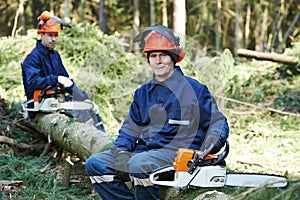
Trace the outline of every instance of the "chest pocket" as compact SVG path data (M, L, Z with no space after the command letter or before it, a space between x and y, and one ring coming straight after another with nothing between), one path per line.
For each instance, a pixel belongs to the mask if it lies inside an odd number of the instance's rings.
M200 115L199 112L199 108L196 106L192 104L185 104L187 105L175 106L171 106L168 110L168 125L173 126L189 126L195 122L195 120L198 120Z

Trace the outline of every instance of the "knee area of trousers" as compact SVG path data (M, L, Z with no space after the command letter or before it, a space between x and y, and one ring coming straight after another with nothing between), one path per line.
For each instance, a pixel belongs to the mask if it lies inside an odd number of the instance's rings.
M85 168L88 173L92 168L93 162L94 162L94 158L92 157L91 157L87 159L85 164Z
M86 162L85 167L86 171L88 174L89 175L93 175L97 174L104 169L105 165L104 167L101 162L97 159L95 157L91 157L86 160Z
M129 172L135 173L139 173L144 171L145 165L145 163L140 161L141 160L134 159L130 159L127 164Z

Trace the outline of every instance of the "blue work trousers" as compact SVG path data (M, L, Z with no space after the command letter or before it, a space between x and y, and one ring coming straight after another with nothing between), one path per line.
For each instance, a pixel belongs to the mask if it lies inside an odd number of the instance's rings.
M132 193L123 180L115 177L115 172L114 168L115 156L111 150L100 153L94 155L89 158L86 162L86 170L95 188L103 200L154 200L160 199L159 185L153 185L149 179L149 175L155 170L164 166L170 165L174 160L176 154L177 153L171 150L160 149L156 150L145 151L138 153L133 153L132 156L128 162L123 164L126 165L127 163L130 178L134 189L134 193Z

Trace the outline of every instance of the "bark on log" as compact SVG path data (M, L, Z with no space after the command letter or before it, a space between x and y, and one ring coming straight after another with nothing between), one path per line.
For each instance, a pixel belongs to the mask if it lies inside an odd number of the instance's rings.
M79 157L83 161L93 154L109 149L112 145L113 141L113 137L112 136L97 129L91 125L78 122L73 119L66 116L62 114L57 113L49 114L38 114L34 120L26 119L21 123L32 128L41 133L46 137L51 140L51 142L61 147L65 150Z
M265 60L282 63L285 64L293 65L297 65L299 61L299 59L295 57L278 54L274 53L270 53L260 52L244 49L238 49L238 55L240 56L254 58L260 60Z

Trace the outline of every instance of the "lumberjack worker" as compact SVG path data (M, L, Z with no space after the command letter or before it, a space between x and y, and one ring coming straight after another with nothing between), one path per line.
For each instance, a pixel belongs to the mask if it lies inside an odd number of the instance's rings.
M164 166L172 164L176 155L178 148L189 148L199 150L207 149L213 145L212 153L218 152L225 143L229 133L229 129L227 121L225 117L219 110L213 97L206 86L191 78L184 75L181 68L175 64L179 62L184 58L184 51L180 44L180 38L174 35L172 31L166 27L161 25L156 25L147 28L137 36L135 37L134 42L139 42L145 53L153 73L153 79L143 85L135 91L134 98L130 108L129 113L119 131L119 134L110 150L93 155L86 162L86 170L96 190L104 200L117 199L134 199L143 200L160 199L159 187L150 182L149 178L149 174L155 170ZM134 188L134 195L128 188L124 182L131 181Z
M33 99L34 91L37 90L43 90L51 85L51 90L55 90L58 84L62 85L71 96L66 96L66 101L70 101L74 100L79 101L90 101L86 93L80 90L69 76L63 64L59 53L54 49L58 41L58 33L62 31L63 27L67 27L70 28L71 26L61 19L55 16L52 16L48 11L44 11L40 16L37 31L41 38L40 40L37 40L36 45L30 52L24 55L21 63L22 69L22 76L27 100ZM69 116L74 117L86 123L92 123L100 130L105 131L105 130L98 112L99 111L97 106L94 102L93 110L90 111L86 110L68 110L64 112ZM29 111L28 113L30 118L35 118L36 112ZM31 107L34 105L28 105Z

